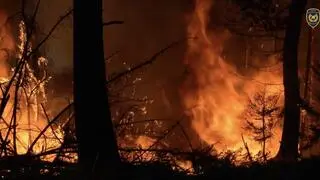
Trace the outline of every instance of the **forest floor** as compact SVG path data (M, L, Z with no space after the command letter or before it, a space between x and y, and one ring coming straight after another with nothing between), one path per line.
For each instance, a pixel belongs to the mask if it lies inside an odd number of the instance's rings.
M236 166L225 160L213 160L209 158L204 162L197 164L194 168L198 170L193 175L184 171L173 170L172 166L163 162L143 162L134 165L131 163L124 163L117 174L117 179L150 180L168 180L185 179L189 180L216 179L231 180L235 179L239 180L243 179L248 180L304 180L317 178L319 176L320 166L320 157L313 157L315 158L301 160L295 163L286 163L274 162L258 163L254 162L249 164ZM79 179L74 177L77 173L75 164L71 164L55 162L48 163L38 160L30 159L26 156L11 158L0 160L0 179L14 179L21 180L28 179L32 180L67 179ZM104 179L111 179L109 178L101 178Z

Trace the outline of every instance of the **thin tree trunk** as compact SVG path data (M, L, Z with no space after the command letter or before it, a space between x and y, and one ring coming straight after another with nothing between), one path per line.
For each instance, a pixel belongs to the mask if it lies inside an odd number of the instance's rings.
M106 87L106 76L104 59L102 17L102 0L74 0L74 76L74 97L76 128L76 132L79 148L79 162L82 172L87 176L82 176L81 179L97 179L96 175L102 173L109 173L108 176L114 172L115 168L120 162L119 155L111 118Z
M266 102L267 104L266 100L266 96L265 91L263 95L263 100L262 115L262 131L263 139L262 150L263 160L265 161L267 160L266 151L266 140L267 142L266 133L266 120L265 122L266 114L266 106L267 106Z
M298 68L298 47L301 28L301 20L304 14L307 0L292 0L292 3L289 9L289 15L284 43L283 62L283 78L285 99L283 131L282 136L280 148L277 157L277 159L288 161L294 161L297 159L298 155L299 129L300 125L300 93L299 89Z

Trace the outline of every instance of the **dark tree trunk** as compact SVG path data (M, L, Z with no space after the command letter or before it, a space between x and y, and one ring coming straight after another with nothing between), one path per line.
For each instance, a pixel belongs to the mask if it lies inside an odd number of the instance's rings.
M115 168L120 162L119 155L111 118L106 87L106 76L104 59L103 44L102 11L102 0L74 0L74 61L74 97L76 128L76 133L79 145L79 163L82 171L87 177L82 176L81 179L96 179L95 175L102 173L108 173L108 176L114 172Z
M280 148L278 153L277 158L281 160L291 161L295 161L298 156L299 130L300 124L300 94L299 90L298 67L298 47L300 34L301 24L301 20L304 14L307 0L292 0L292 3L289 9L289 17L287 22L286 33L284 42L283 63L283 77L285 101L284 114L284 119L283 130Z

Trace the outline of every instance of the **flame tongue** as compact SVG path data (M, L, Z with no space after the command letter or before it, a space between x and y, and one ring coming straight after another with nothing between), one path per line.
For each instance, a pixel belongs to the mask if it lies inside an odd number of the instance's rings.
M223 47L223 42L228 36L228 32L217 33L209 32L207 28L208 19L208 15L211 5L211 0L196 0L195 12L191 18L188 29L189 34L193 35L198 38L189 42L189 48L186 57L185 62L190 71L182 90L183 100L186 109L190 112L192 121L192 126L200 138L202 140L209 144L216 144L215 148L219 151L223 151L227 149L236 150L243 147L242 135L245 136L250 133L244 131L244 122L241 116L245 110L248 103L248 95L251 95L261 89L261 84L243 78L239 78L234 67L226 63L220 55ZM253 77L264 82L266 77L277 82L281 82L281 75L267 72L257 74ZM252 138L244 137L253 153L257 153L261 149L261 145L253 141ZM276 153L278 143L274 143L278 137L272 140L272 154ZM277 88L282 87L281 83Z

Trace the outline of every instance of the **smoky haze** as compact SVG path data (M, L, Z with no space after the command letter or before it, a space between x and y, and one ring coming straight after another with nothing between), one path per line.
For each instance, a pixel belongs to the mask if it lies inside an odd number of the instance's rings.
M193 5L193 0L169 0L165 1L161 0L152 1L148 0L139 0L135 1L127 0L104 0L104 12L103 14L105 21L118 20L124 21L123 25L116 25L104 28L105 40L105 55L106 57L115 52L119 51L118 55L114 57L108 67L108 74L125 70L124 62L129 66L139 63L151 56L169 44L186 37L186 14L192 11ZM137 96L141 97L146 96L156 101L149 109L149 116L156 117L175 116L179 113L179 97L178 90L183 77L184 68L182 63L186 45L185 43L171 49L159 57L153 65L142 69L143 73L142 79L137 88ZM41 52L49 61L50 70L53 77L48 89L52 96L62 99L71 95L72 91L72 64L73 60L72 33L72 17L64 20L62 24L55 31L52 36L42 48ZM50 1L41 1L40 7L37 17L37 30L36 28L37 39L40 40L47 34L59 18L72 8L72 0L52 0ZM20 0L0 0L1 8L7 11L7 14L13 14L21 9ZM27 12L32 13L37 1L28 1Z
M141 62L169 44L186 37L186 16L187 12L192 10L192 1L179 0L169 1L151 1L147 0L129 1L122 0L118 1L115 0L111 1L104 1L104 17L105 21L116 20L123 20L125 24L106 27L104 32L105 36L105 52L106 56L119 51L119 55L114 58L108 67L109 73L118 71L124 61L130 66ZM137 90L137 96L147 96L156 101L149 109L149 115L155 117L172 116L176 116L178 112L179 100L178 88L182 80L183 64L182 65L185 43L169 50L157 59L153 65L142 69L144 74Z
M187 24L186 16L192 12L194 4L194 0L138 0L134 1L128 0L104 0L104 21L119 20L125 21L123 25L115 25L104 28L105 42L105 57L119 51L118 55L113 58L111 63L108 67L109 74L120 71L125 69L124 62L129 66L136 64L151 56L162 48L174 41L181 39L187 36L186 32ZM177 115L172 112L178 112L179 102L178 88L183 78L184 67L182 63L185 50L185 45L181 45L170 50L164 54L152 65L143 69L143 80L138 87L137 95L142 97L146 95L160 103L154 103L154 108L149 109L150 115L156 116L163 115L164 111L166 114ZM72 91L72 47L72 17L65 20L56 30L42 49L43 55L49 59L49 65L53 75L53 81L51 85L58 96L70 95ZM72 6L72 0L49 0L41 2L37 19L37 35L39 40L44 36L56 22L58 18L65 14ZM241 66L243 66L245 59L245 51L244 46L238 46L245 43L244 38L234 37L232 41L227 41L225 51L228 60ZM20 0L0 0L0 9L10 15L19 11L21 7ZM218 22L224 8L219 8L222 1L218 1L215 5L210 16L213 22ZM303 50L300 54L301 63L304 59L307 45L306 31L302 35L303 40L301 44ZM28 1L27 11L31 13L37 0ZM318 44L318 37L315 42Z

